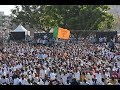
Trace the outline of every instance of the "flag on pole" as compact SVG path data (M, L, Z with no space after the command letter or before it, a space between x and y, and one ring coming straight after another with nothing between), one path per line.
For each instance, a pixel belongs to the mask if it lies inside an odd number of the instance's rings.
M69 39L70 33L70 31L66 29L62 28L60 28L56 26L57 27L54 27L53 33L53 37L57 39L58 38L65 39Z

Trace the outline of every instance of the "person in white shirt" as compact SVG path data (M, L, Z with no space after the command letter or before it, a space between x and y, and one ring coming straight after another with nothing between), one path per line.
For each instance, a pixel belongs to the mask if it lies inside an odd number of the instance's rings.
M103 40L100 36L99 41L101 44Z
M7 74L7 73L4 69L3 75L6 76Z
M84 79L83 83L82 81L80 85L89 85L89 83Z
M2 85L1 79L2 77L0 74L0 85Z
M102 81L100 84L101 85L105 85L105 79L102 78L101 82Z
M61 73L60 71L57 75L57 81L59 81L60 83L61 77Z
M57 75L53 72L51 72L50 75L50 80L55 80L56 76Z
M46 80L44 85L49 85L50 81L48 80Z
M0 67L0 75L2 75L2 69Z
M88 82L91 86L93 82L92 80L94 77L92 74L88 73Z
M27 75L27 71L25 70L23 74L26 75Z
M10 82L9 77L4 78L6 79L6 84L9 85L10 85Z
M105 77L108 78L110 78L110 72L106 71L105 73Z
M14 66L13 69L13 71L16 71L16 66Z
M38 77L34 77L34 81L33 81L35 85L39 82L39 78Z
M9 79L10 85L13 85L14 81L12 77L10 75Z
M19 83L19 79L20 78L16 77L13 82L13 85L19 85L20 81Z
M56 80L52 81L53 86L54 85L58 85L59 84L57 80L55 79Z
M13 73L11 69L10 68L8 73L11 78L13 75Z
M43 55L42 53L42 59L44 59L48 57L48 55L44 53Z
M42 69L40 71L40 78L44 79L45 77L45 71L46 70Z
M48 75L49 75L50 70L48 66L45 71L45 74Z
M101 73L98 71L96 74L96 76L97 82L101 83L102 81L101 82L102 78Z
M112 70L113 71L117 71L118 70L118 66L116 62Z
M78 71L77 70L74 74L74 75L76 79L76 81L79 81L80 79L80 72Z
M119 79L116 84L116 85L120 85L120 79Z
M63 82L64 86L67 82L67 74L65 72L62 77Z
M28 82L26 78L22 77L19 81L21 84L22 85L28 85Z
M40 77L39 81L39 85L44 85L44 83Z
M2 76L0 80L0 82L2 85L6 84L6 81L5 76Z

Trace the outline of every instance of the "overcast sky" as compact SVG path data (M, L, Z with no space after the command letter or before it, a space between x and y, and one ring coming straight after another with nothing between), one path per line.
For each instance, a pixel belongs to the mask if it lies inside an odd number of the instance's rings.
M12 9L16 6L14 5L0 5L0 11L4 11L5 16L6 15L10 15L11 13L11 9Z

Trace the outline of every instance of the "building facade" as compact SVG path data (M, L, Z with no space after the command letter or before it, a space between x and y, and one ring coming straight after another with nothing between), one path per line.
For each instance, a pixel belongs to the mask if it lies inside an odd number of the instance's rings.
M11 17L9 16L4 15L4 12L1 11L0 14L0 38L7 38L11 29Z
M109 5L111 9L110 9L109 13L113 14L116 18L116 23L115 28L118 32L119 34L120 32L120 5Z

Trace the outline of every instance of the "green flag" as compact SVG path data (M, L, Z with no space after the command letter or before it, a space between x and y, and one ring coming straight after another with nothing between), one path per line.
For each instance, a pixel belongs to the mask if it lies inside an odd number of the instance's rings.
M57 39L58 31L58 26L55 26L53 30L53 36L56 40Z

